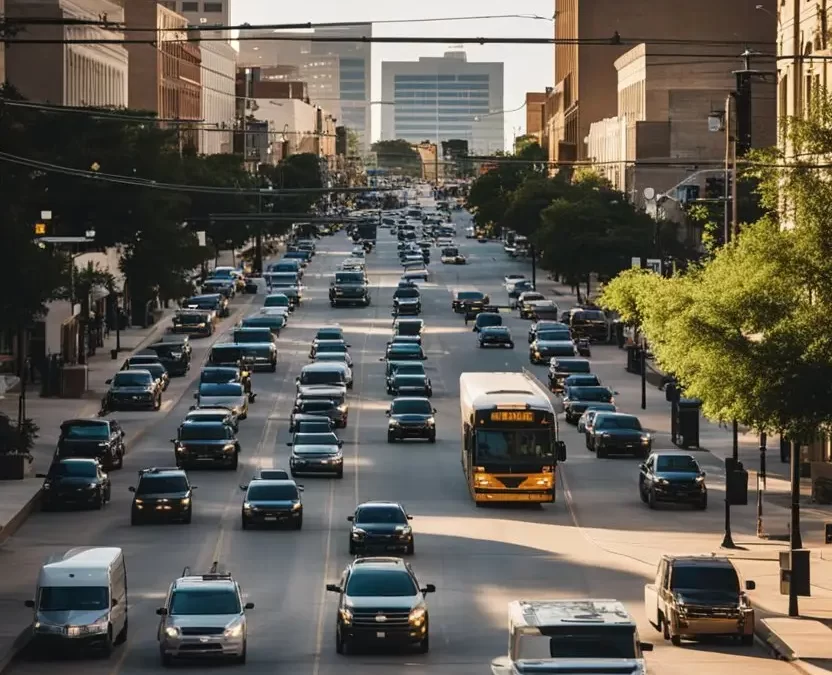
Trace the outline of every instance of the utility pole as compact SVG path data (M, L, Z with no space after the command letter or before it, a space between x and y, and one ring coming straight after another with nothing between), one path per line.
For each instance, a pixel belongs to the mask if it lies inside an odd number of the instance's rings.
M764 537L763 518L763 502L764 492L766 485L766 454L767 436L765 432L760 432L759 450L760 454L759 461L759 469L757 475L757 534L758 538Z
M731 218L732 210L730 207L730 203L732 191L731 184L731 178L736 166L735 138L733 134L732 114L734 93L730 93L726 98L724 123L725 137L724 187L724 244L728 244L731 239ZM734 161L732 164L732 157Z

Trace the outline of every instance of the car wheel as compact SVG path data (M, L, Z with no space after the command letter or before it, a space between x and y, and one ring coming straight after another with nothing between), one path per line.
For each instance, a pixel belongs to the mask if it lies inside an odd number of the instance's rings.
M161 652L160 654L161 662L164 667L171 667L173 664L173 658L171 655Z
M356 547L352 540L350 540L349 545L349 554L352 555L356 555L357 551Z
M182 519L183 524L190 524L192 521L192 509L189 508L189 509L186 516Z
M241 526L243 530L247 530L249 528L250 524L248 519L244 516L242 516L241 521Z
M396 442L397 439L396 438L393 434L388 433L387 437L387 441L388 443L392 443Z
M670 637L670 641L673 646L681 646L681 636L677 635L671 635ZM752 635L752 639L753 641L753 637Z
M297 530L301 530L302 528L303 522L303 518L302 513L301 515L294 524L294 529Z
M405 551L407 555L414 555L415 551L415 542L411 541L408 545Z
M277 369L277 365L276 363L272 363L270 368L270 372L274 373Z
M246 663L247 655L247 645L244 641L242 652L236 659L236 663L242 665Z
M423 654L428 653L430 649L429 634L426 634L423 640L419 643L418 647L418 651Z
M239 461L239 455L236 451L233 458L233 459L229 466L230 471L231 470L235 472L238 467Z
M754 634L749 634L747 635L743 635L740 637L740 641L743 646L749 646L747 647L753 646L754 642Z
M99 490L96 496L95 502L93 504L93 508L96 510L102 510L105 504L105 496L103 490Z
M606 449L605 448L597 447L596 450L596 457L599 458L607 458L608 453Z
M656 508L656 497L655 490L651 488L649 491L647 501L648 506L651 510Z
M161 409L162 405L162 399L160 395L154 402L153 406L153 410L155 411L159 411Z
M343 468L336 473L336 478L339 479L343 479Z
M131 513L131 520L130 522L131 526L141 525L141 521L140 519L135 513Z
M707 510L708 501L707 497L707 493L702 496L702 497L700 501L698 502L697 507L700 510Z
M430 443L436 443L436 436L435 434L431 436L428 439Z

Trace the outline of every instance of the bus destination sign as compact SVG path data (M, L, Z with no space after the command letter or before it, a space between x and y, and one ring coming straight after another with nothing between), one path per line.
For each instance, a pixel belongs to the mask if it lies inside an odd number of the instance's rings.
M522 410L499 410L490 412L490 421L496 423L533 423L535 420L535 416L534 411Z

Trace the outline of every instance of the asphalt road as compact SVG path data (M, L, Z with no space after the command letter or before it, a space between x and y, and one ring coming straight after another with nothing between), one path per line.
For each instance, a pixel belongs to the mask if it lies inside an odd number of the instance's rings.
M512 271L527 271L525 263L508 260L499 246L462 240L464 214L458 215L459 242L471 257L468 267L443 267L434 256L432 280L424 287L425 343L437 412L438 443L387 444L382 355L391 328L390 297L400 274L393 239L385 232L367 264L375 300L369 308L330 309L326 296L330 273L352 248L343 233L321 241L306 276L306 300L280 338L281 360L276 374L255 374L256 401L239 434L245 452L237 474L221 471L192 472L197 487L192 525L129 526L130 486L140 467L172 464L171 438L191 402L189 393L167 411L126 457L125 470L114 474L113 502L102 512L35 514L4 550L4 576L17 597L33 591L39 563L48 553L79 545L123 546L127 557L130 604L130 636L109 660L42 661L30 655L15 662L9 671L15 675L40 675L48 668L53 675L137 675L160 670L155 634L158 618L154 611L183 567L206 568L216 559L231 570L256 608L250 613L248 664L238 668L252 674L333 675L343 673L386 675L402 668L413 674L462 675L489 672L488 662L506 649L506 602L519 598L613 597L624 601L639 621L643 638L658 644L648 661L656 675L727 674L740 668L763 674L792 672L788 665L771 660L759 649L717 644L675 648L664 644L642 616L642 589L659 551L705 545L720 528L720 512L715 507L704 513L673 509L647 512L634 491L635 460L595 460L571 427L562 432L571 453L555 503L541 508L475 508L466 491L460 468L458 379L461 372L515 370L528 365L525 335L527 324L511 316L517 350L476 350L474 335L450 309L450 290L473 286L501 299L501 277ZM412 512L417 551L411 563L421 582L435 584L438 590L430 599L432 647L429 655L401 654L337 656L334 649L335 597L324 592L326 582L336 582L349 558L347 517L361 500L398 499ZM356 366L348 429L341 430L346 459L344 480L305 478L303 531L243 531L240 526L241 484L259 467L288 465L288 419L296 375L305 363L314 329L331 321L340 323L348 334ZM620 377L620 355L612 348L596 349L597 373ZM227 667L200 664L199 673L225 672Z

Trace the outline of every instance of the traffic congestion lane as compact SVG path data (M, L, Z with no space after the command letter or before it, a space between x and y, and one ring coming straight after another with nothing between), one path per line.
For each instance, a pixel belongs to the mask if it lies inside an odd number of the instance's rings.
M276 668L302 674L385 673L406 665L414 673L481 673L490 659L504 651L506 602L519 597L613 596L637 610L644 576L629 560L600 550L573 527L560 493L557 504L538 509L476 509L466 493L459 464L458 376L466 370L499 371L523 351L475 350L470 329L460 331L461 317L451 314L441 266L434 264L437 285L424 288L426 298L435 298L424 315L429 328L424 340L431 357L427 364L436 389L438 443L387 444L381 356L389 331L391 290L398 276L393 243L384 234L377 253L370 255L369 272L376 290L371 308L331 310L325 300L327 276L309 278L309 300L280 339L288 344L278 376L256 375L256 388L262 392L246 425L245 447L260 446L260 454L247 451L239 474L204 472L198 474L200 513L190 527L172 526L127 529L123 504L120 523L94 542L124 546L127 554L131 593L131 637L109 662L54 663L48 667L61 673L141 673L158 670L153 611L167 587L184 565L208 564L216 556L232 570L257 608L251 613L248 673L273 673ZM337 656L334 650L335 597L323 595L323 584L336 581L348 559L346 518L360 500L401 499L415 517L416 554L411 562L423 583L436 583L439 592L430 598L433 644L429 655L400 654ZM351 397L350 425L342 432L347 460L344 479L304 478L304 529L299 532L241 531L239 524L240 493L233 488L261 462L286 463L288 392L304 362L314 326L335 320L359 340L351 339L357 382ZM734 653L724 656L696 650L669 649L660 651L651 663L669 659L657 673L696 673L705 662L713 673L728 672L726 667L755 667L755 672L783 672L759 668L759 662L745 663ZM160 450L148 445L147 454L170 452L168 440L184 410L165 418L170 427L155 437ZM321 250L348 251L344 238L323 239ZM311 265L316 269L329 269L339 257L322 254ZM44 664L21 662L14 672L40 673ZM73 533L52 550L80 543ZM31 585L38 567L31 563Z

